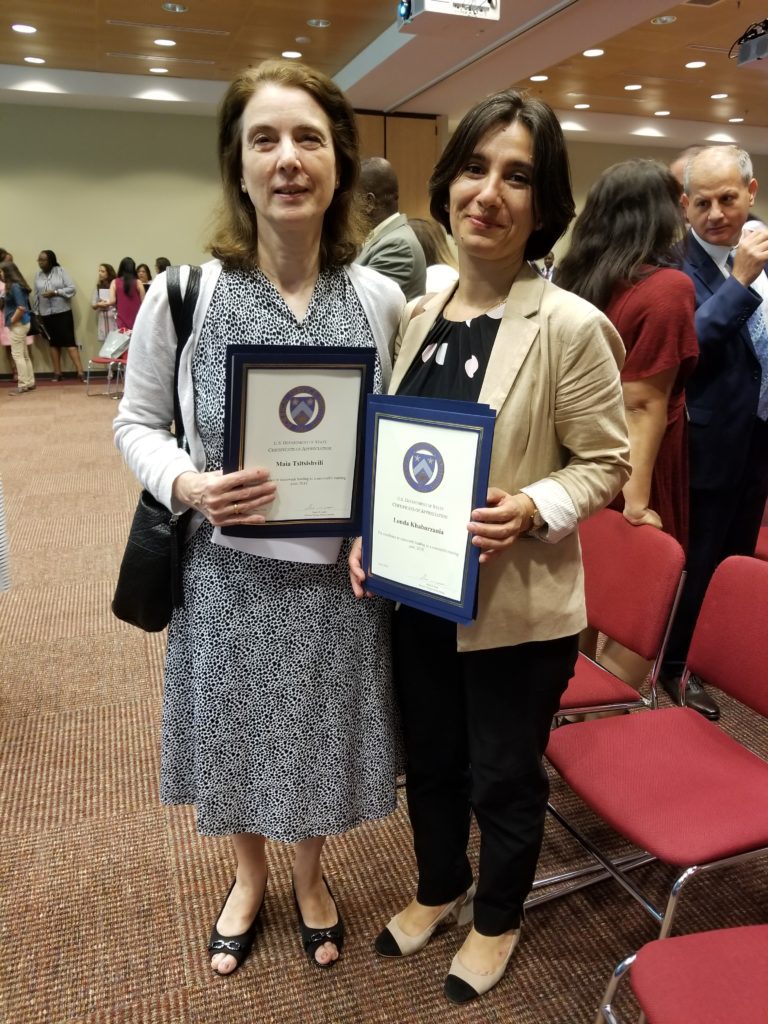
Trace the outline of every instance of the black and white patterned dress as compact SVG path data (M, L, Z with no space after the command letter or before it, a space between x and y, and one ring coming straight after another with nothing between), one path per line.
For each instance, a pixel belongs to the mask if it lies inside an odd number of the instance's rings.
M210 543L212 527L205 521L189 543L184 566L185 607L174 612L169 633L163 712L161 795L164 802L196 805L199 832L218 835L251 832L287 842L345 831L364 820L381 817L394 810L397 751L395 707L391 688L390 605L379 599L354 600L345 563L349 544L345 541L334 565L292 563L256 556ZM306 345L374 345L374 337L352 285L343 270L321 273L303 323L298 323L278 292L259 271L223 271L215 289L192 361L196 419L210 471L222 464L226 343ZM376 388L381 386L377 359Z

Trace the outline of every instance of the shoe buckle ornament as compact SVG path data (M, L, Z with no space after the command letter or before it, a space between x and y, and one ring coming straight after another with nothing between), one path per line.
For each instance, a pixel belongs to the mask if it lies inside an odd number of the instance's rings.
M216 940L211 946L211 950L217 951L226 949L233 952L241 950L241 943L233 940Z

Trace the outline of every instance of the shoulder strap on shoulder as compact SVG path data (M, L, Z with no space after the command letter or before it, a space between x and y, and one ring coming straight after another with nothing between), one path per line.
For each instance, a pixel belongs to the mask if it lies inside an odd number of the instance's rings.
M176 349L174 371L174 419L177 444L182 448L184 441L184 429L178 393L178 382L181 352L191 333L195 308L198 296L202 270L199 266L191 265L186 288L182 297L180 266L170 266L166 272L169 304L176 335Z

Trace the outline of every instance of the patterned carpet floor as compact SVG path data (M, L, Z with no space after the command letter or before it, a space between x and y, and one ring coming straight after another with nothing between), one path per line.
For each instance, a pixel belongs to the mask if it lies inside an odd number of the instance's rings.
M442 996L442 978L463 936L452 929L440 933L420 955L401 962L380 960L370 950L374 934L412 895L415 875L406 810L328 842L325 868L349 928L343 959L331 972L313 969L299 948L290 883L290 850L275 843L269 847L270 879L264 914L265 930L248 964L229 980L212 977L204 950L208 932L232 877L232 858L227 841L197 837L190 808L163 809L158 800L158 730L164 635L144 635L110 615L112 588L139 489L112 445L110 426L117 404L106 397L86 397L82 385L42 383L34 394L9 398L0 386L0 459L11 548L12 589L0 595L0 824L4 841L0 850L0 1021L16 1024L407 1024L589 1024L614 964L655 935L653 922L614 883L604 883L530 911L521 946L504 981L489 996L465 1008L453 1007ZM676 931L768 921L768 869L764 864L698 880L680 910ZM764 757L768 748L768 726L725 699L723 725ZM583 861L570 839L549 822L540 871L547 872ZM669 868L652 864L636 874L659 897L674 876ZM589 825L589 814L554 780L555 802Z

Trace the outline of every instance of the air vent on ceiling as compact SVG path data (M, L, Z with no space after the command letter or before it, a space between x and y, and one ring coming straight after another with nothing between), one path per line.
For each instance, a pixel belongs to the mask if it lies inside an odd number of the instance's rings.
M708 7L714 6L722 2L722 0L685 0L686 5Z
M144 61L166 64L169 63L179 63L201 65L215 65L215 60L172 57L166 54L156 55L122 52L105 52L106 57L121 59L136 59Z
M167 32L169 27L167 26L145 23L137 23L129 21L111 19L107 19L105 24L115 27L121 27L150 30L160 32ZM229 30L187 27L180 27L174 24L172 30L174 34L181 32L197 34L203 34L217 36L230 36Z

